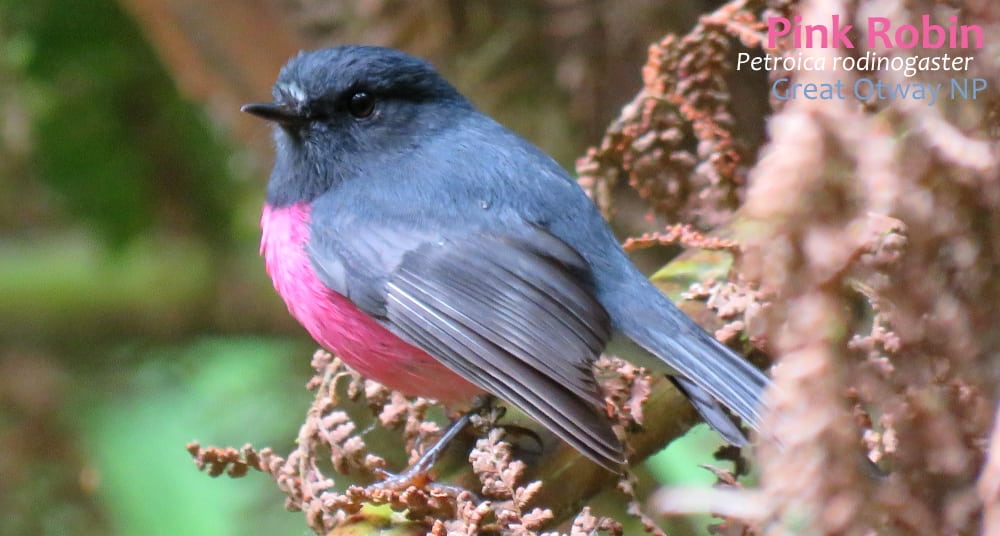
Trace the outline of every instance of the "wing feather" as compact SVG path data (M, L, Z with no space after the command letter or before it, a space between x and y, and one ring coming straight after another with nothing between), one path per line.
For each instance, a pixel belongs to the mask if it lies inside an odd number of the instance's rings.
M341 219L336 211L324 211L325 218L314 220L309 252L317 273L328 287L342 294L398 336L425 351L474 384L516 406L597 463L616 471L624 461L623 449L603 410L603 400L591 366L611 337L611 320L594 295L588 265L573 248L541 228L517 222L500 232L429 233L403 227Z
M400 335L424 349L469 380L513 404L598 463L616 471L623 460L622 447L601 410L603 401L593 376L592 364L611 336L610 320L577 267L566 265L566 251L559 257L548 255L526 239L478 235L470 238L426 243L404 255L398 268L389 276L386 288L386 321Z

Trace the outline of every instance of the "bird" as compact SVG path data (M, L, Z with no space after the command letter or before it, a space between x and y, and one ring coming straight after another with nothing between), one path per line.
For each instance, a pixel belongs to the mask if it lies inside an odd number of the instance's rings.
M364 376L404 393L458 406L481 394L493 395L524 412L594 462L616 473L627 463L624 447L609 421L592 365L611 342L638 348L639 364L666 372L712 428L731 444L746 445L747 438L724 408L759 430L769 378L687 317L634 266L594 204L569 173L543 151L479 110L426 61L393 48L344 45L299 53L282 67L272 91L273 101L245 104L241 110L272 123L275 153L261 220L261 253L270 278L289 311L317 342Z

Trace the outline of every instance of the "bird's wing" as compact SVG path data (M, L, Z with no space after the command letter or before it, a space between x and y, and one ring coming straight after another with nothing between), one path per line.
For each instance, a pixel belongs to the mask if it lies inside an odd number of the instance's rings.
M611 336L611 320L592 292L586 262L569 246L543 229L526 225L515 233L495 234L484 233L432 236L414 231L379 229L356 233L340 233L335 240L314 229L310 254L323 282L343 294L401 338L422 349L471 382L513 404L599 464L616 471L624 460L621 445L604 415L602 398L593 376L592 364Z

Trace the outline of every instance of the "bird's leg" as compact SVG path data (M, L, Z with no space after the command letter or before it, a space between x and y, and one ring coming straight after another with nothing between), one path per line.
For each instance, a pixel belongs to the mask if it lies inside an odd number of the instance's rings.
M443 435L421 455L419 459L402 472L394 474L384 470L378 470L379 475L384 479L372 485L377 487L397 490L401 490L413 485L424 487L432 481L429 474L434 465L439 461L450 442L469 425L473 423L475 417L486 414L492 409L495 398L490 395L481 395L476 397L471 408L450 424Z

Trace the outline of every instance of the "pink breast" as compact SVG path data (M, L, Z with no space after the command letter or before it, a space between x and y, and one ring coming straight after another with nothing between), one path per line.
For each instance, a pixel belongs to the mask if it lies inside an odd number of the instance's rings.
M433 398L445 403L466 402L481 390L454 373L425 352L403 341L355 306L350 300L326 287L313 270L305 248L308 238L309 206L297 204L277 210L265 205L261 222L262 230L261 254L265 257L266 268L278 293L284 300L290 312L318 343L335 354L364 376L407 394Z

